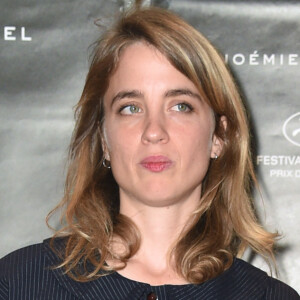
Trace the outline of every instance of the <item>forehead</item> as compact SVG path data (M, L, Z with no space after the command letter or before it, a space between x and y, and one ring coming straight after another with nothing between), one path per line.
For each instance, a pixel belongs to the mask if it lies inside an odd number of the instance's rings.
M114 72L110 78L109 83L108 92L122 88L136 88L141 89L143 88L148 89L151 87L156 89L154 90L180 87L181 88L190 88L194 93L198 92L196 87L192 81L174 67L164 55L157 49L155 47L144 42L137 42L128 46L121 52L118 64Z
M164 66L172 66L168 60L158 49L151 45L143 41L137 41L125 47L121 52L119 57L119 61L116 67L115 72L121 71L125 69L127 72L132 71L139 68L144 69L149 66L153 64L153 69Z

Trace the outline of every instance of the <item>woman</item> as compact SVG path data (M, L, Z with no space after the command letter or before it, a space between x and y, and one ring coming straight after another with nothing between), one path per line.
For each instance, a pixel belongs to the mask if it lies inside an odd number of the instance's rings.
M198 32L172 13L156 8L129 11L97 42L93 59L82 95L77 107L77 122L70 149L70 162L64 199L57 208L64 209L62 217L63 228L49 241L22 249L1 260L0 299L244 299L299 299L297 293L288 286L237 258L249 247L266 258L273 260L273 245L277 235L266 231L257 223L249 196L251 184L256 182L249 150L249 131L244 109L234 82L223 60L210 43Z

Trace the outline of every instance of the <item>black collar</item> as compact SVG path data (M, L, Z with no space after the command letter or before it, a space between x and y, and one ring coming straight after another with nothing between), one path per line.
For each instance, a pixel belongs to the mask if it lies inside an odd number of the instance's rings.
M152 286L148 284L128 279L115 272L113 273L88 282L77 282L64 273L62 268L54 269L51 270L59 283L62 286L79 299L116 300L136 300L145 299L148 294L152 292L156 293L159 300L169 299L176 300L207 299L211 299L215 300L220 299L260 299L264 293L267 275L262 271L239 259L235 258L231 267L222 274L215 278L198 285L189 284L183 285L168 285ZM59 257L54 253L49 244L49 238L43 242L46 259L46 265L50 267L58 265L60 261ZM54 246L58 251L62 250L64 246L64 239L56 239Z

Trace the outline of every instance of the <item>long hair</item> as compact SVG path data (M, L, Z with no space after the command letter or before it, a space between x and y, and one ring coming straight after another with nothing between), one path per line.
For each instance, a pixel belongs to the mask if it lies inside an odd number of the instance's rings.
M264 257L273 259L273 247L277 234L266 232L257 221L251 199L251 186L256 183L249 143L249 128L245 110L235 83L222 57L204 36L180 18L169 11L153 8L140 8L124 13L113 27L108 30L95 44L93 56L83 92L76 109L76 125L69 151L69 166L65 188L65 194L61 202L50 214L59 209L63 209L62 218L63 228L55 233L54 237L65 236L66 244L61 266L69 276L80 281L90 280L103 275L103 271L114 271L125 267L127 261L138 251L140 244L139 231L132 221L119 213L119 199L118 186L109 169L103 167L104 152L101 142L103 138L102 125L104 118L103 98L111 76L118 66L121 53L129 45L138 41L142 41L157 48L169 61L172 65L194 83L202 97L213 110L216 123L215 134L224 142L222 152L217 160L212 160L202 185L202 193L198 207L194 212L194 222L184 230L170 252L176 263L176 272L191 283L200 283L219 275L230 266L235 256L241 256L248 246ZM128 246L122 255L117 256L110 247L112 240L117 236ZM108 259L116 259L121 263L116 267L110 267L104 262ZM220 116L224 116L228 119L226 129L221 123Z

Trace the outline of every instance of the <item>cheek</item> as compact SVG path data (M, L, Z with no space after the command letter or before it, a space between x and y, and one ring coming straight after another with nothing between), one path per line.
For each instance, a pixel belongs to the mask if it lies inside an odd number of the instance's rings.
M120 160L121 159L128 159L129 156L133 154L137 139L138 135L135 131L129 129L124 126L116 126L116 124L108 124L105 131L105 138L107 147L112 160L116 159Z
M206 124L192 124L189 126L185 126L180 129L178 127L177 133L179 132L181 133L177 135L178 145L186 149L185 153L195 152L196 155L203 154L209 154L212 146L212 128Z
M212 141L210 134L210 132L197 131L189 135L190 138L182 139L179 145L182 159L181 164L183 169L188 170L191 176L198 177L203 175L207 170L210 160L211 153Z
M192 180L202 180L206 173L209 166L211 154L212 140L211 133L210 135L210 130L198 130L190 134L189 138L185 140L182 140L181 144L182 150L182 167L185 172L188 172L189 175L185 175Z

